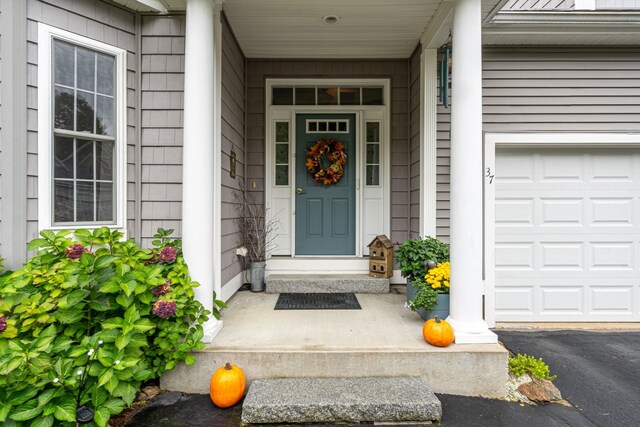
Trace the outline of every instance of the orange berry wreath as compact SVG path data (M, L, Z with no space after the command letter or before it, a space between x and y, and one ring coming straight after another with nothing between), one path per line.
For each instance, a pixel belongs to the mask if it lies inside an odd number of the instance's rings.
M322 183L326 185L334 184L338 182L344 174L344 166L347 161L347 156L345 152L345 143L330 138L317 140L313 146L309 147L306 160L306 167L313 177L314 181ZM324 169L322 165L322 160L325 154L328 160L332 162L330 166Z

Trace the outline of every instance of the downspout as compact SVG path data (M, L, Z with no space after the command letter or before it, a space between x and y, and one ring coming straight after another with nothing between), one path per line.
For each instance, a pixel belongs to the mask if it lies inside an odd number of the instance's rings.
M411 81L412 74L411 71L411 61L416 49L407 59L407 134L407 154L408 176L407 184L408 194L408 209L407 216L408 238L410 239L414 237L411 222L412 195L411 192L411 181L412 177L411 168L411 154L412 148L411 144L412 140L411 123L412 112L411 111Z

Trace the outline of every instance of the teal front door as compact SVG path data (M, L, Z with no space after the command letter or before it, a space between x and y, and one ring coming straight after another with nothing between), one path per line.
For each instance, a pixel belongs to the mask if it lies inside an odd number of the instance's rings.
M355 212L356 206L355 197L356 145L355 114L298 114L296 120L296 176L295 251L296 255L355 255ZM344 143L347 160L344 166L344 174L337 183L326 184L315 181L313 176L306 168L308 149L320 139L329 138ZM331 165L331 161L325 155L322 160L322 168L326 169Z

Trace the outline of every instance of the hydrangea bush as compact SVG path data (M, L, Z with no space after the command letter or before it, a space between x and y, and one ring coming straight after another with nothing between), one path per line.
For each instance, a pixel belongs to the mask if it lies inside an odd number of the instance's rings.
M216 300L213 313L209 313L194 297L193 288L199 285L192 281L180 250L180 241L170 238L172 230L159 229L153 249L142 249L132 240L122 240L122 233L103 228L92 231L78 230L74 233L45 231L28 245L30 250L38 249L38 253L19 270L0 277L0 426L29 426L75 425L77 407L85 406L95 410L93 425L106 426L111 415L116 414L132 403L142 382L159 376L183 360L188 364L196 362L191 350L202 349L203 325L211 314L218 318L223 303Z

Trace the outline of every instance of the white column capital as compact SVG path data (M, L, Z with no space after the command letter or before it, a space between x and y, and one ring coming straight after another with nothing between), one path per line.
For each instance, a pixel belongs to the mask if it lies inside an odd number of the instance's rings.
M453 17L452 48L453 56L451 116L451 161L450 219L451 267L450 314L448 320L454 328L456 343L497 343L497 336L489 330L483 318L483 208L482 105L481 2L476 0L456 0L454 4Z

